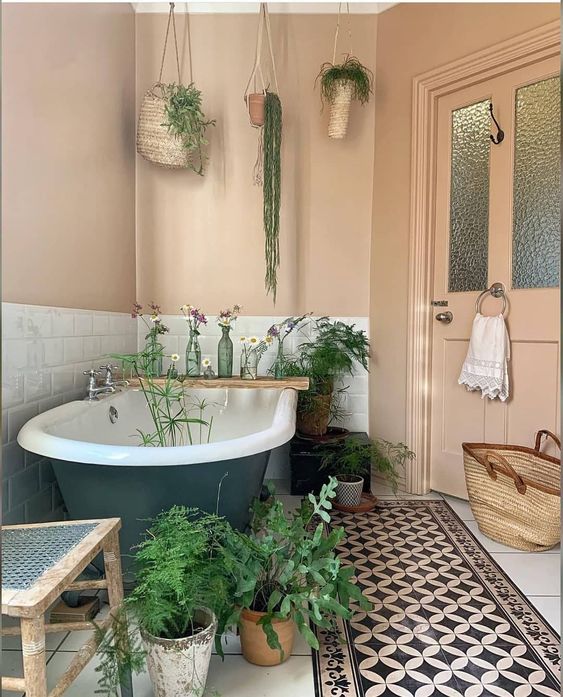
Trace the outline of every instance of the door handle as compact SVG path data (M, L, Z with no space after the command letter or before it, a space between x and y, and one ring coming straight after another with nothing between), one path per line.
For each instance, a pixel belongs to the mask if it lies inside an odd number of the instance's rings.
M435 317L436 320L445 324L447 324L451 323L453 319L453 315L451 311L445 311L447 312L442 312L438 313Z

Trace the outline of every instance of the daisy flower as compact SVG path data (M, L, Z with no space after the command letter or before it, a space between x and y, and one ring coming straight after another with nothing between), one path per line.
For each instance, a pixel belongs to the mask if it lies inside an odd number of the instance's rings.
M209 367L211 364L211 363L210 359L203 359L202 362L202 366L205 368Z
M247 339L245 336L241 336L239 340L241 344L242 343L246 343Z
M254 336L253 336L248 339L248 340L251 345L255 345L255 344L259 343L259 341L258 337Z
M270 344L273 342L273 336L269 334L265 336L263 340L265 343Z
M180 357L179 354L175 353L174 353L172 354L171 354L170 358L172 362L176 362L178 361Z

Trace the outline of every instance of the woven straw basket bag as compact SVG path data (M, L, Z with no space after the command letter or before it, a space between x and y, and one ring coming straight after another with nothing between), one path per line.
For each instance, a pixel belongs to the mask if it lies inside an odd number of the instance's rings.
M509 445L495 445L483 443L463 443L465 477L471 508L481 531L490 538L508 546L527 551L540 551L554 547L560 540L560 459L541 453L542 436L550 437L560 449L560 439L548 430L542 430L537 433L534 448Z
M165 110L167 102L165 95L165 85L157 83L145 93L139 114L137 130L137 152L145 159L161 166L174 169L187 168L189 161L189 155L180 138L168 131L166 124L167 120Z

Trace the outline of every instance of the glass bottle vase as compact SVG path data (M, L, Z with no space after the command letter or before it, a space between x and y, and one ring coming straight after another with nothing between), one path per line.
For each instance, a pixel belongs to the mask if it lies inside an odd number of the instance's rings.
M277 354L273 367L274 379L282 379L285 377L284 364L284 358L283 343L280 341L278 341Z
M199 332L193 331L189 334L186 352L186 375L190 377L199 377L201 374L201 349L199 343Z
M155 357L151 360L147 361L146 377L150 377L154 378L159 377L163 374L163 363L162 348L161 344L157 341L156 336L151 336L146 340L145 350L147 353Z
M257 373L259 357L255 351L247 353L243 351L241 354L240 377L245 380L253 380L257 379Z
M230 327L222 326L222 336L218 344L218 378L230 378L233 374L233 343L229 335L230 331Z

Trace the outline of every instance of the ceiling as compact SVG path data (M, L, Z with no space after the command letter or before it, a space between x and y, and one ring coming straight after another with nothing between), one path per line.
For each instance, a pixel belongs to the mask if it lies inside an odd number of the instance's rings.
M236 14L241 13L259 13L259 2L220 2L213 0L206 2L175 2L175 13L184 13L188 11L193 14L220 13ZM267 4L271 14L330 14L338 12L339 2L275 2ZM376 14L384 11L398 3L383 3L365 2L361 0L356 0L350 3L350 14ZM156 2L143 1L131 3L136 13L167 13L169 9L169 2ZM342 2L342 11L346 12L346 4Z

